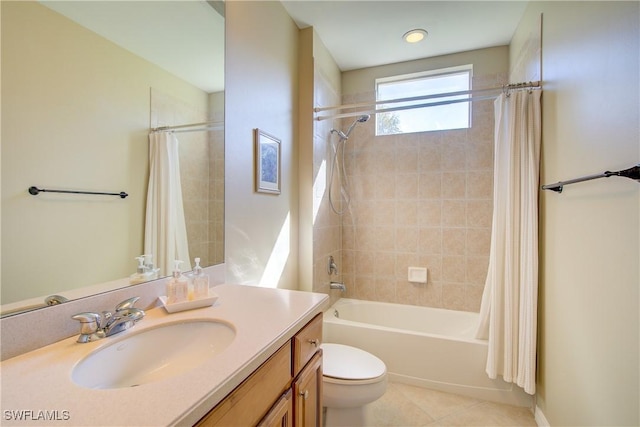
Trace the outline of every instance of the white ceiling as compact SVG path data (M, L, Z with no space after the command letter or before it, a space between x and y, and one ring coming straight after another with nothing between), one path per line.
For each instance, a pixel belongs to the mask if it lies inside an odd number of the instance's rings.
M224 18L205 0L171 1L61 1L54 0L41 3L122 47L209 93L224 90Z
M312 25L340 68L344 71L477 49L509 44L527 5L527 1L460 1L456 0L438 1L423 0L403 1L390 0L382 1L353 0L347 1L315 0L283 0L283 6L301 29ZM429 36L421 42L413 45L402 41L402 35L415 27L427 30Z

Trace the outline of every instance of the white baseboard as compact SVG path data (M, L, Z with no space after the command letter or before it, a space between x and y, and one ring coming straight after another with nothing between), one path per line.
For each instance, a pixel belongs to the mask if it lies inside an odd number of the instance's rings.
M543 413L541 409L536 405L535 408L534 415L536 423L538 427L550 427L550 425Z

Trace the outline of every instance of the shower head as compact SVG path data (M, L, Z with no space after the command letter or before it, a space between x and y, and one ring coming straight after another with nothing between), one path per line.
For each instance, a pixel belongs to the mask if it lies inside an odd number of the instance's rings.
M346 140L348 139L351 133L355 127L358 123L363 123L369 120L370 119L370 115L366 114L367 115L362 115L357 118L350 126L345 133L339 130L334 129L330 129L332 133L337 133L340 137L341 139Z
M369 120L370 116L371 115L361 115L354 121L348 129L346 133L346 138L348 139L352 131L358 123L363 123Z

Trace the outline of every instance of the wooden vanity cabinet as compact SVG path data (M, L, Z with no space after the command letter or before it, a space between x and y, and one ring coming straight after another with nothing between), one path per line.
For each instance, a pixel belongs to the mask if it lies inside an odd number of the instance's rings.
M322 427L322 352L320 348L322 333L322 314L318 314L254 372L196 424L196 427L230 426L291 427Z

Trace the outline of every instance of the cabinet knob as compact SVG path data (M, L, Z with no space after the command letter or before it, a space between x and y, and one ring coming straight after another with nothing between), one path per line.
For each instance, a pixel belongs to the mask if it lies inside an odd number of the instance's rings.
M305 400L307 399L309 395L309 391L307 390L299 392L299 395L305 399Z
M308 339L308 342L314 346L314 347L318 347L318 346L320 343L321 342L317 339Z

